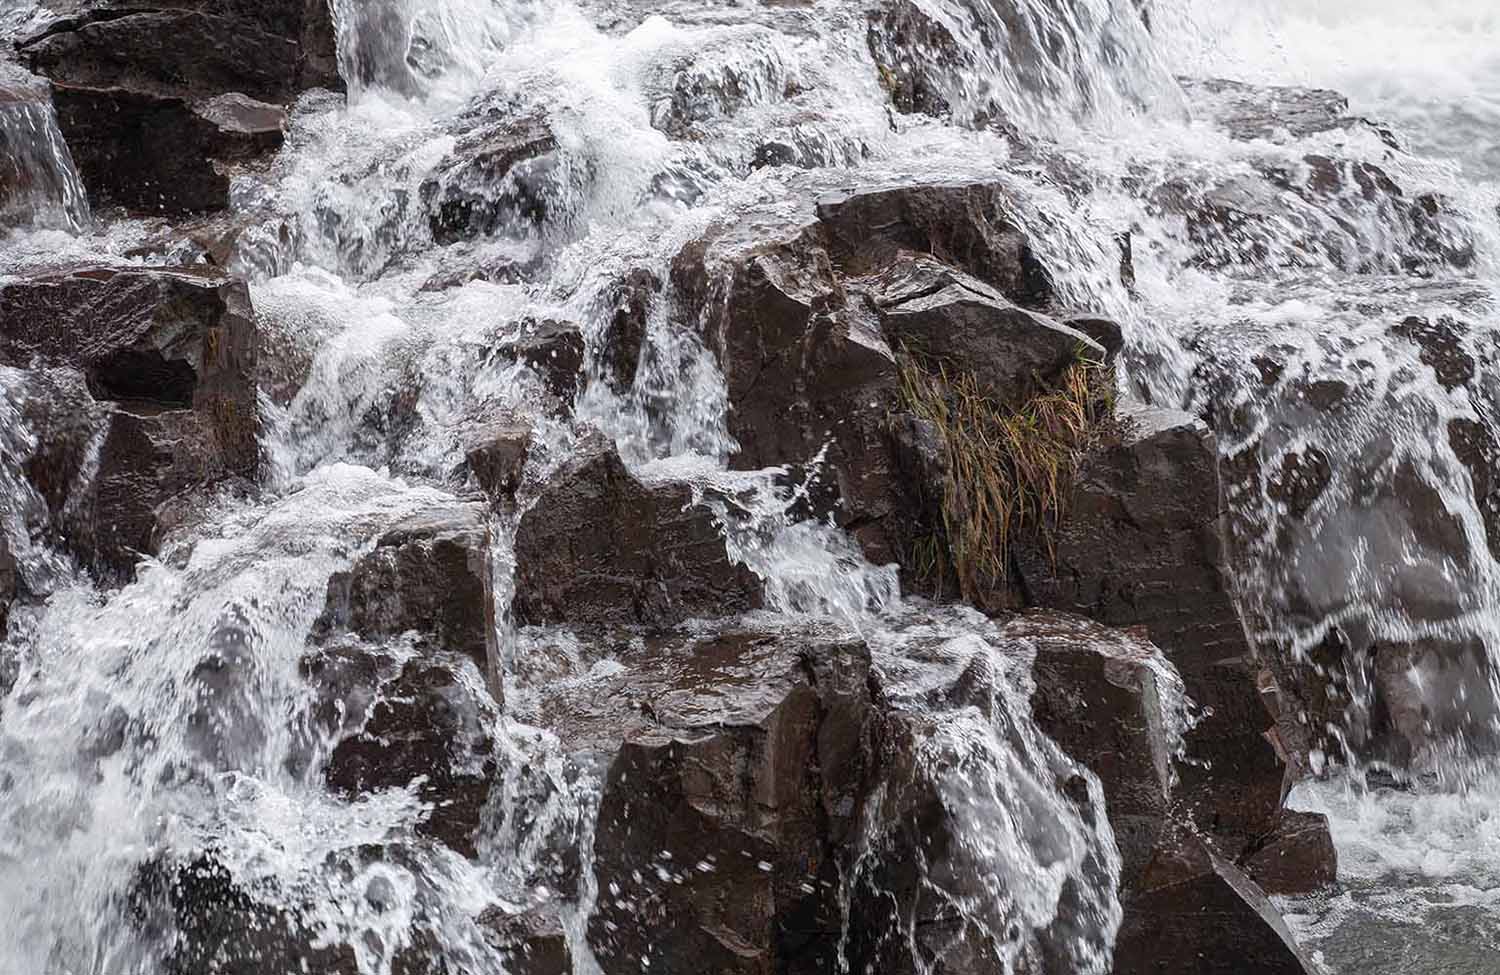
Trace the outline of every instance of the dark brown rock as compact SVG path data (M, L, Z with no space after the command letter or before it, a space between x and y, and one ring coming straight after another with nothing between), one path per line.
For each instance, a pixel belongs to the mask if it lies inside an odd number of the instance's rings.
M1031 823L1024 842L1045 859L1056 843L1091 842L1085 834L1063 841L1060 819L1103 814L1075 765L1009 713L998 662L983 644L937 638L876 653L860 642L819 629L765 633L730 626L711 636L676 636L620 642L613 647L614 671L547 685L538 713L570 749L604 756L608 763L594 843L599 896L589 928L589 940L606 974L641 972L823 973L837 968L840 950L850 971L986 973L997 970L1002 958L1019 958L1024 970L1076 970L1079 951L1101 950L1099 904L1089 898L1111 884L1099 841L1083 861L1084 886L1069 886L1053 925L1014 924L1014 884L1027 882L989 858L996 814ZM1012 773L1022 767L1042 789L1011 793ZM1027 653L1021 641L1000 641L1004 652ZM1066 800L1050 790L1072 788Z
M710 510L692 502L692 489L681 483L645 485L626 470L612 444L592 436L553 477L521 521L515 541L516 575L515 616L523 624L562 623L573 625L636 623L657 626L673 625L689 617L730 615L760 605L761 584L751 571L730 561L721 533Z
M551 320L527 320L521 324L517 337L501 343L497 351L500 357L528 364L543 380L549 392L560 399L566 411L582 388L585 345L581 330L576 324Z
M490 673L494 639L494 613L488 559L489 531L485 504L457 502L407 517L382 533L373 550L358 560L350 571L335 574L329 581L328 608L317 623L323 638L346 631L373 640L417 631L419 648L460 654L474 661L481 673Z
M613 291L614 305L599 355L598 370L612 389L619 394L634 384L648 327L651 307L662 288L662 282L650 271L638 268L628 272Z
M124 88L56 84L53 95L61 128L91 201L97 206L120 206L137 213L174 215L224 209L228 204L229 180L226 167L255 157L282 144L284 119L280 109L230 94L199 101Z
M14 279L0 288L0 362L36 369L67 367L40 381L50 439L28 461L29 472L51 508L64 539L92 567L110 577L128 573L139 554L156 551L156 510L170 498L227 477L255 478L259 460L256 391L256 324L245 287L217 273L146 269L86 268ZM83 480L85 446L98 437L97 466L91 478ZM84 389L66 379L68 368L81 373Z
M465 465L487 497L497 502L512 502L519 487L530 455L533 428L529 421L505 414L482 422L468 435Z
M190 10L142 10L108 18L67 23L71 29L55 29L21 44L22 55L34 71L67 85L108 87L125 84L140 90L184 96L211 95L235 91L260 99L287 101L296 89L299 47L297 40L258 29L241 21Z
M1023 616L1005 626L1006 635L1029 642L1038 651L1033 669L1035 688L1031 702L1036 725L1070 755L1100 777L1109 817L1122 860L1120 891L1123 899L1134 891L1170 819L1181 729L1172 726L1184 716L1173 711L1182 705L1182 683L1158 649L1146 639L1074 617L1042 613Z
M1266 893L1273 895L1306 895L1332 885L1337 878L1337 852L1330 834L1328 818L1322 814L1283 810L1273 832L1257 840L1254 846L1241 857L1240 866Z
M510 914L493 907L480 915L479 924L484 928L487 943L497 950L506 966L505 970L516 975L569 975L573 970L572 954L560 920L555 912L545 909L534 909L517 914Z
M432 807L416 829L468 857L476 856L475 835L496 769L492 731L499 716L490 697L447 659L418 658L405 664L395 678L381 686L367 712L359 732L342 739L333 750L325 771L326 784L336 793L351 799L377 790L416 787L416 794Z
M421 184L420 197L427 211L433 239L442 245L507 231L522 236L547 219L553 174L559 164L557 140L545 120L535 115L514 115L509 105L476 116L473 128L460 138L452 154L437 166L432 176Z
M1010 303L1000 293L969 276L929 259L907 258L891 264L866 283L885 335L894 347L932 363L951 364L977 376L985 395L998 404L1016 407L1038 391L1048 388L1061 372L1084 355L1103 361L1105 351L1085 334Z
M631 672L618 687L598 688L588 701L570 700L547 706L567 740L614 749L594 835L599 896L588 937L606 975L649 970L677 975L707 971L728 973L821 972L833 966L839 933L837 844L847 837L860 807L874 748L869 652L857 644L799 641L732 633L705 640L653 645L627 659ZM626 689L638 710L633 715L612 698Z
M829 516L857 539L868 560L902 565L904 585L927 592L937 588L918 553L938 532L941 465L934 432L915 419L906 400L896 354L904 344L945 367L984 378L1003 401L1012 403L1043 387L1083 349L1105 355L1089 337L1018 305L1050 302L1052 286L1024 236L1010 220L1003 192L995 183L958 183L876 188L813 195L795 215L749 212L686 246L673 262L672 277L683 318L696 319L725 376L730 406L727 428L739 446L730 463L739 468L799 467L819 458L810 514Z
M1122 436L1084 459L1076 475L1073 495L1050 552L1022 545L1016 553L1029 603L1084 615L1114 626L1142 626L1182 675L1190 698L1205 709L1206 716L1187 736L1188 763L1179 770L1185 812L1232 857L1271 827L1282 799L1284 770L1265 733L1273 722L1256 682L1257 667L1228 584L1217 451L1212 433L1191 415L1136 406L1125 408Z
M336 71L334 26L328 3L321 0L94 0L71 5L33 36L19 40L20 54L42 73L58 81L89 85L118 85L197 97L236 91L255 97L286 101L303 87L341 87Z
M1009 301L1035 310L1046 306L1055 298L1050 277L1027 237L1011 219L1005 194L996 183L941 183L862 189L824 194L817 199L816 213L831 237L830 251L842 270L855 277L885 269L903 250L929 254L936 260L967 272L1001 293Z
M1287 926L1254 882L1189 831L1166 837L1147 870L1139 892L1130 901L1115 944L1114 975L1196 975L1256 973L1262 975L1310 975L1320 969L1300 950Z
M314 970L335 975L352 975L358 968L354 951L345 945L313 947L319 939L314 927L298 912L277 904L277 892L266 892L235 877L213 852L205 852L187 860L149 860L137 873L128 896L131 919L147 935L159 939L166 948L162 971L168 975L261 975L265 972Z

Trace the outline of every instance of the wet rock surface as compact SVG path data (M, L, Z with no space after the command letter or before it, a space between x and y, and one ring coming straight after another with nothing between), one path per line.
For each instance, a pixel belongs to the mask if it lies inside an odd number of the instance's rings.
M1215 853L1210 846L1191 836L1173 836L1149 864L1139 892L1131 899L1116 947L1114 966L1115 973L1210 973L1255 972L1307 975L1320 969L1298 946L1289 929L1259 887L1238 868Z
M438 508L407 517L383 533L375 542L374 550L357 561L351 571L334 574L328 586L328 606L316 625L325 637L348 632L369 640L418 632L418 647L466 655L483 673L490 670L495 626L493 600L490 593L489 536L486 506L478 502Z
M1065 922L997 937L956 904L992 904L999 913L1023 875L997 874L958 793L950 791L948 774L973 777L1005 791L1010 773L984 745L947 738L954 715L966 713L977 736L1017 734L1004 692L1004 662L981 647L932 638L897 650L876 649L827 629L760 631L732 625L711 636L666 636L616 645L620 668L585 682L552 684L537 704L544 721L570 749L607 756L593 849L599 894L588 937L604 971L828 971L842 953L853 970L915 971L931 963L950 971L990 971L1006 957L1065 962L1073 945ZM1015 760L1043 778L1077 776L1077 767L1041 742L1017 743ZM1026 651L1008 629L995 645L1018 655ZM1023 802L1025 816L1048 814ZM1082 868L1109 872L1103 861ZM1080 815L1072 807L1052 815Z
M53 510L57 530L88 564L109 577L128 574L138 555L155 551L157 510L170 499L193 488L230 477L254 477L259 465L255 319L244 285L212 272L96 267L37 274L0 284L0 316L7 325L0 337L0 362L38 371L32 408L49 436L38 444L29 462L32 479Z
M692 616L730 615L761 604L761 582L746 568L731 561L712 512L694 497L690 486L679 482L644 483L626 469L612 445L597 437L585 445L550 480L535 503L522 518L515 540L517 568L514 614L521 624L562 623L580 626L633 623L670 626Z
M382 789L410 789L431 808L416 828L419 835L429 836L468 858L476 855L476 835L496 768L493 729L497 714L495 705L477 678L478 674L441 657L421 657L402 664L394 677L378 684L361 717L349 715L359 730L339 740L329 756L323 776L330 790L351 800ZM329 663L315 660L310 665L315 675L326 671Z

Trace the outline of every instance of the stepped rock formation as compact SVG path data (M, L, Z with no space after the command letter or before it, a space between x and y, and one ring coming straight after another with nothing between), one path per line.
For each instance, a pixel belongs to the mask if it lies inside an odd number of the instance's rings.
M1147 76L1147 3L890 1L828 15L821 3L662 11L633 1L555 11L488 4L267 0L48 0L27 14L0 91L0 531L0 841L0 895L14 896L15 864L87 883L98 931L55 922L61 894L43 877L0 955L82 970L80 957L182 975L374 974L831 975L1308 975L1322 970L1298 914L1341 880L1330 818L1287 802L1299 783L1366 760L1423 783L1496 744L1488 597L1500 548L1500 447L1488 299L1437 293L1483 272L1486 240L1461 202L1426 185L1397 138L1332 92ZM1066 118L1142 110L1162 84L1233 152L1234 166L1092 159L1039 122L1046 103ZM1205 322L1169 335L1152 318L1187 280ZM1360 283L1293 332L1309 278ZM16 118L53 140L15 151Z

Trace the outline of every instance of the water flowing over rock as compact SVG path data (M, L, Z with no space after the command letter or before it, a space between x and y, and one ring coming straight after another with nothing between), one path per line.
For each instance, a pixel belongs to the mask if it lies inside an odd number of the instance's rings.
M146 975L701 975L1166 975L1496 971L1494 778L1500 723L1500 346L1495 343L1500 76L1484 58L1500 28L1471 4L1228 4L1183 0L828 0L729 5L676 0L15 0L0 23L0 973Z
M0 360L12 366L61 368L61 385L44 379L34 388L45 425L54 432L31 458L33 481L50 502L59 532L85 560L107 575L128 572L138 555L155 551L158 511L167 501L198 486L229 477L253 478L259 465L258 424L255 383L256 323L244 285L212 272L100 267L49 270L0 284L0 314L7 326L0 338Z

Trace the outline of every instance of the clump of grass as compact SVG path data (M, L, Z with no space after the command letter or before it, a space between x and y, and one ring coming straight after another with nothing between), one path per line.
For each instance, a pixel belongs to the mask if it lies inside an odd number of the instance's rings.
M932 423L942 438L946 467L941 500L942 537L928 537L915 545L915 569L929 579L953 578L963 599L982 605L1009 582L1012 545L1021 538L1038 539L1050 558L1055 560L1056 531L1066 510L1078 461L1085 450L1104 437L1113 417L1113 383L1111 370L1080 353L1056 381L1016 407L1006 407L985 394L983 385L975 375L905 353L901 362L902 393L910 411Z

